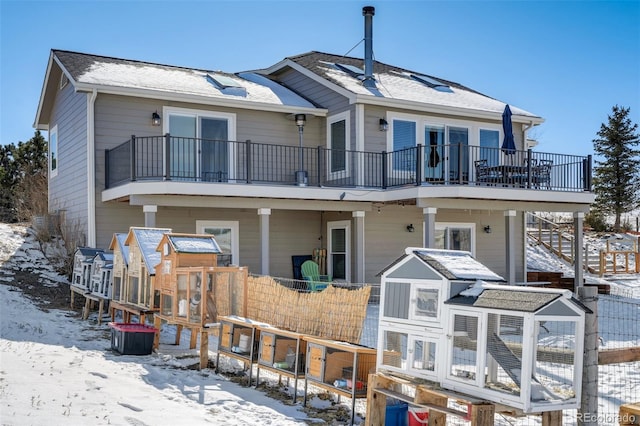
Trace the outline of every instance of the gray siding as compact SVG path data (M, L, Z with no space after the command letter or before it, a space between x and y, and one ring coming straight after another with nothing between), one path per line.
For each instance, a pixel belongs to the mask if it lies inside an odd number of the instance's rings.
M250 272L260 273L259 217L256 209L220 209L165 207L160 206L156 215L156 227L171 228L173 232L184 233L196 233L196 220L239 221L240 254L240 265L248 267ZM320 213L307 211L296 212L273 210L270 219L270 272L272 276L283 277L293 277L291 255L311 255L314 248L320 248ZM127 204L110 203L103 205L96 218L97 226L97 247L107 247L115 232L127 232L130 226L144 226L144 217L141 206L131 206ZM314 223L318 226L310 225Z
M403 254L406 247L423 247L423 220L422 209L414 206L384 206L379 211L367 212L365 218L365 281L371 283L378 283L380 279L376 275L383 269L392 263ZM476 229L476 259L493 271L502 276L506 276L505 253L505 219L502 212L478 211L454 210L438 209L435 222L475 223ZM523 221L516 216L515 227L515 248L523 247ZM515 262L517 271L516 280L523 281L523 274L524 254L521 249L515 252ZM415 232L411 233L406 231L406 226L411 223L415 226ZM487 234L482 230L487 223L492 229L492 234Z
M65 88L58 92L53 107L50 120L50 129L57 125L58 137L58 164L57 176L49 178L49 211L65 210L67 223L87 236L87 180L86 176L87 166L87 95L83 93L76 93L70 83Z
M320 107L328 109L330 114L346 110L349 106L349 102L347 98L331 90L325 86L311 79L296 71L290 70L279 75L278 78L285 86L295 91L308 99L310 99Z

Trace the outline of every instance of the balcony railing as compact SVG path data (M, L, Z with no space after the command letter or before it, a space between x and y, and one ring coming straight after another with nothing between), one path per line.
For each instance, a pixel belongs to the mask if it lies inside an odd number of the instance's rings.
M371 152L303 147L257 143L248 140L243 142L176 137L168 134L164 136L134 137L113 149L105 151L106 189L129 182L140 181L174 181L249 184L267 184L330 187L348 187L382 189L413 185L479 185L491 187L506 187L558 191L591 191L592 156L581 156L535 152L531 150L504 152L500 149L463 145L449 145L419 146L391 152Z

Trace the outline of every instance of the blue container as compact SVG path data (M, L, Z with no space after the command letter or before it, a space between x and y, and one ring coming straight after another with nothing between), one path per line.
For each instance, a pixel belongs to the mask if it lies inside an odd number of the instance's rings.
M408 403L396 403L398 404L387 405L385 415L385 426L408 426Z

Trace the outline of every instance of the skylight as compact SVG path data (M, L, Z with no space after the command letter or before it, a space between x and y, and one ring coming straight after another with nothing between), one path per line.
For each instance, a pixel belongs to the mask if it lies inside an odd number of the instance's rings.
M433 78L424 75L416 74L409 74L410 78L423 84L431 88L441 91L452 91L448 85L441 82Z
M232 88L241 88L242 86L234 79L230 77L222 75L214 74L207 74L206 77L208 82L214 85L219 89Z

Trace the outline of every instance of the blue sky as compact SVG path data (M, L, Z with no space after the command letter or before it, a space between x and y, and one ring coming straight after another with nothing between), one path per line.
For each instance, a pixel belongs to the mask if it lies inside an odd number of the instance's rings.
M360 10L366 5L374 5L373 38L374 57L379 61L461 83L485 94L542 116L547 121L529 134L539 141L538 151L585 155L593 152L592 140L614 105L631 107L631 120L640 125L640 1L387 1L194 1L27 1L0 0L0 144L24 142L33 136L33 123L51 48L182 66L233 72L266 67L286 57L312 50L363 57L363 18Z

